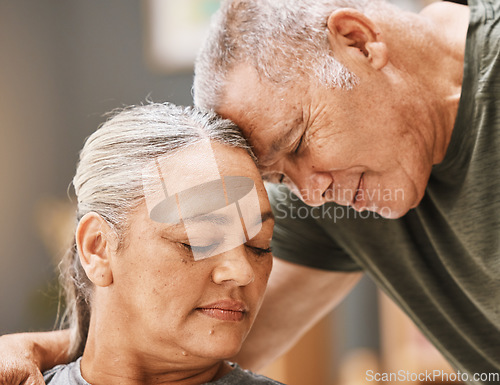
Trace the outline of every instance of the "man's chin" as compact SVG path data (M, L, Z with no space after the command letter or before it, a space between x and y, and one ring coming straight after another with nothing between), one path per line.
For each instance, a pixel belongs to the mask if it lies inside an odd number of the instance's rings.
M416 208L420 203L423 197L423 196L418 199L413 200L413 203L409 204L409 200L401 201L389 202L385 202L386 206L376 210L379 215L387 219L397 219L402 217L408 213L412 209Z
M404 211L386 210L377 213L381 216L386 219L396 219L400 218L405 215L408 211L409 210Z
M406 208L396 207L387 205L385 206L375 206L364 208L361 210L356 210L359 211L371 211L386 219L396 219L400 218L406 214L409 210L410 208L404 207Z

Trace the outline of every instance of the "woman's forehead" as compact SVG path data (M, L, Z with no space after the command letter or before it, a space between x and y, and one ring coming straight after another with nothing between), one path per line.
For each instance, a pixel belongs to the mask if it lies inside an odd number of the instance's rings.
M244 167L238 167L245 158L245 153L226 146L214 146L207 140L180 151L171 156L161 157L150 162L143 170L143 181L148 217L156 223L177 224L184 223L188 238L199 234L199 227L188 226L189 223L202 223L218 227L226 234L231 234L232 242L227 242L227 247L233 248L245 243L259 232L262 227L260 196L253 176L257 175L255 165L253 174ZM253 165L251 158L247 155L247 160ZM221 162L224 167L218 167ZM232 157L237 157L232 162ZM233 175L238 173L243 175Z

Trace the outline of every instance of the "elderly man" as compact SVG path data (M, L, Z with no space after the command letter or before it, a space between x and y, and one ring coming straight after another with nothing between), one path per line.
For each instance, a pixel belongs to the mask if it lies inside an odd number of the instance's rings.
M300 335L338 303L366 271L411 318L469 383L499 382L499 378L479 376L500 371L500 201L498 197L500 160L500 5L497 0L471 1L469 7L445 2L433 4L418 14L406 13L386 3L372 0L237 0L225 2L215 18L208 39L197 60L194 92L196 105L212 109L238 123L255 150L264 179L288 186L270 186L269 191L276 218L274 249L276 260L265 305L239 361L255 369L287 350ZM9 372L13 376L35 375L34 364L22 355L40 356L38 348L25 348L34 341L52 353L65 344L66 334L4 337L3 347L12 353L12 362L20 369ZM54 365L54 356L39 365Z
M213 23L211 33L197 61L194 89L195 104L217 111L238 124L256 152L264 179L285 184L303 203L280 187L269 188L276 218L273 251L277 259L267 304L247 346L247 357L260 356L262 360L277 354L343 297L364 270L407 313L457 370L470 374L470 382L480 382L474 373L500 372L500 197L500 154L500 5L498 1L470 2L470 7L449 3L434 3L417 15L405 13L382 1L235 0L225 3Z

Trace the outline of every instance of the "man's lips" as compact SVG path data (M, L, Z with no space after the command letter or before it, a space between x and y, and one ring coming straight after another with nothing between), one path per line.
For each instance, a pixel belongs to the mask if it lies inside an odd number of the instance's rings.
M352 205L354 206L358 200L359 193L362 191L363 187L363 180L364 174L363 172L360 176L358 184L353 198Z
M207 316L224 321L241 321L244 317L247 312L247 308L242 302L233 300L222 300L210 304L199 307L196 310Z

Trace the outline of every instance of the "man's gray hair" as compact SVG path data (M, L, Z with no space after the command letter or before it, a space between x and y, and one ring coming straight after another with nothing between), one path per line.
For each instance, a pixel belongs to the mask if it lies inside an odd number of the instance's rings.
M327 35L327 21L330 14L339 8L353 8L363 12L376 11L381 4L387 4L381 0L228 0L223 2L220 9L213 17L209 33L196 61L193 90L195 105L212 110L218 108L223 96L225 82L229 72L239 64L248 64L256 69L260 77L279 85L295 81L300 77L306 75L325 87L351 89L356 83L358 78L333 58Z
M147 105L128 107L117 112L88 138L80 154L80 159L73 182L77 198L77 221L87 213L94 212L100 215L117 234L121 243L127 228L129 216L145 199L142 171L150 161L208 139L215 142L238 148L244 149L255 159L247 143L236 125L228 120L222 119L212 112L205 112L189 107L180 107L167 103L152 103ZM66 301L65 311L62 316L61 327L71 327L71 341L68 355L72 360L82 354L88 333L90 318L90 306L93 289L93 285L86 275L80 262L75 241L60 264L62 286Z

